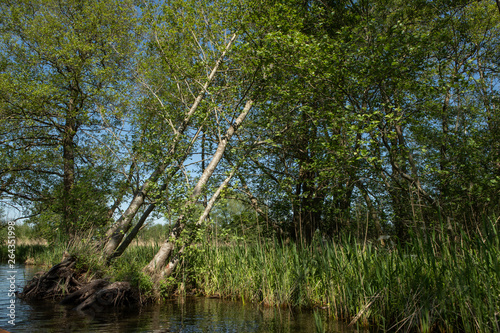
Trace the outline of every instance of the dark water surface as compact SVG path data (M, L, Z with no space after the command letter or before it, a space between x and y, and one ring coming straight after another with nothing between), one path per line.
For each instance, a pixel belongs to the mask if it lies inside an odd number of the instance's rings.
M168 332L311 332L316 332L313 314L309 311L291 311L287 309L265 308L257 305L216 299L198 298L190 297L173 299L159 305L154 305L126 310L97 313L89 315L83 315L69 308L47 301L35 303L27 303L15 297L15 327L8 323L9 305L12 298L8 296L10 283L8 279L13 274L8 272L16 271L16 288L20 291L22 287L38 270L33 267L16 266L13 270L6 265L0 265L0 327L14 333L19 332ZM327 318L323 317L327 332L356 332L335 321L325 322Z

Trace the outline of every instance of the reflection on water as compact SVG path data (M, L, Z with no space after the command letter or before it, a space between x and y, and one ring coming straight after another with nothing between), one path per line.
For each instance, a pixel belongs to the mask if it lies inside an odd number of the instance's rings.
M0 309L1 316L0 327L7 329L12 332L131 332L306 332L315 332L314 318L311 312L303 312L291 311L287 309L263 308L256 305L243 305L239 302L202 298L178 298L154 305L126 310L97 313L90 315L84 315L52 302L29 303L16 299L16 326L12 326L7 323L7 307L9 303L7 273L9 268L3 264L0 268ZM36 270L32 268L17 267L16 282L19 291L26 280L32 277ZM349 332L344 325L331 321L326 326L328 332Z

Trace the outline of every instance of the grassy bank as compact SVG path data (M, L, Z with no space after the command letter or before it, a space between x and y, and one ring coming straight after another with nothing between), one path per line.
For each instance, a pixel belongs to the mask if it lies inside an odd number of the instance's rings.
M307 246L301 246L293 243L285 245L275 240L259 238L251 242L239 241L226 242L208 237L189 250L174 275L162 284L161 291L168 296L175 290L180 291L196 288L200 294L213 295L271 306L284 306L322 309L330 317L362 326L373 325L385 330L422 331L500 332L500 237L495 226L488 224L471 237L464 235L449 235L446 231L438 229L425 235L416 235L410 243L383 247L379 244L345 238L337 242L318 240ZM93 247L82 241L73 247L33 245L18 245L16 257L20 262L33 257L35 263L49 265L60 262L64 250L79 256L79 266L100 277L106 277L113 281L129 281L147 296L154 289L151 281L141 271L160 247L155 241L134 244L110 265L105 264Z
M16 255L15 260L17 264L28 264L49 265L57 255L60 261L60 259L64 250L60 250L60 255L58 255L58 251L50 247L46 244L27 243L25 244L20 244L16 245ZM8 259L8 247L5 245L0 245L0 262L7 263Z
M271 241L253 244L235 243L220 245L206 243L192 252L189 258L191 265L198 268L194 271L196 283L206 294L257 302L272 306L284 306L323 307L331 317L349 322L356 325L375 325L385 330L491 332L500 330L500 263L499 236L491 225L473 239L461 234L459 241L443 232L418 237L410 244L388 248L360 243L346 238L338 243L318 241L309 246L285 245Z
M86 274L89 280L96 278L105 278L111 282L118 281L129 281L142 292L145 297L152 295L152 284L149 278L140 271L149 261L159 249L159 245L153 241L143 242L137 242L130 246L123 256L115 260L111 265L106 263L99 251L91 241L85 240L75 242L71 245L61 243L49 244L45 241L38 242L25 242L21 240L16 243L15 260L17 264L23 264L40 266L40 271L46 270L56 264L60 263L63 257L63 252L68 252L73 256L77 257L77 269ZM0 262L7 263L9 253L7 245L0 245Z

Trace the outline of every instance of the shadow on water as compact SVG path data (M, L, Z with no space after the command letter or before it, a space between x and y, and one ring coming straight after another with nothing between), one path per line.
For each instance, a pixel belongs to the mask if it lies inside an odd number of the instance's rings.
M70 309L48 301L29 303L16 299L16 326L8 325L7 309L10 299L7 294L9 288L7 279L9 268L3 264L0 268L0 302L2 318L0 326L14 333L19 332L156 332L304 332L317 332L313 314L309 311L292 311L288 309L264 308L257 305L216 299L200 298L193 297L172 299L159 304L119 311L111 311L84 315ZM36 269L32 267L17 266L16 283L18 290L35 274ZM334 321L329 321L323 316L326 332L355 332L342 324Z

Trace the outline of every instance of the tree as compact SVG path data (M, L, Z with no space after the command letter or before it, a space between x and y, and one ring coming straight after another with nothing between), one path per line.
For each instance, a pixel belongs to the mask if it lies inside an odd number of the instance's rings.
M52 210L61 217L61 227L66 235L73 235L82 228L82 208L89 210L88 205L106 204L110 189L106 184L112 181L113 162L104 157L110 154L99 148L106 135L105 129L115 125L127 109L128 72L131 65L130 59L135 47L134 28L136 12L132 1L60 1L44 0L40 1L4 1L1 5L1 51L0 101L2 144L0 174L2 196L22 201L37 213ZM93 193L103 193L101 197L91 197Z
M170 206L172 197L181 197L179 207L191 206L193 198L186 191L201 191L218 164L206 166L210 171L200 188L182 187L183 194L179 194L179 187L174 178L184 171L186 160L199 158L194 150L200 147L199 139L202 132L204 138L210 135L219 147L226 147L228 137L221 134L228 128L234 131L240 105L246 103L252 82L250 74L240 75L238 59L234 56L233 45L239 37L226 25L229 4L200 1L167 1L150 6L143 16L150 26L145 50L139 68L139 88L143 94L140 112L134 121L141 130L139 148L143 156L147 156L148 168L141 170L143 175L147 175L126 210L115 224L108 230L105 245L105 254L109 259L122 253L151 212ZM133 227L134 217L145 203L149 204L142 215ZM220 161L222 152L213 151ZM250 110L245 106L244 116Z
M206 186L208 181L214 172L222 157L228 144L235 132L241 125L250 111L253 101L249 100L246 104L238 118L229 126L210 162L201 175L188 200L184 205L181 213L168 237L163 243L156 255L144 269L146 273L153 277L154 281L159 281L165 277L169 276L175 268L178 262L178 257L172 253L181 235L185 228L194 206L202 196L204 187ZM203 221L210 211L221 190L221 186L205 209L200 220ZM234 170L223 183L222 188L226 186L228 182L234 173ZM182 251L185 245L183 245L180 251Z
M357 69L348 60L352 58L360 60L358 47L351 36L353 29L361 29L365 20L357 15L364 5L347 2L305 2L301 1L275 4L267 1L253 1L255 15L250 18L257 29L248 33L248 42L254 58L263 63L264 90L262 98L267 101L255 115L251 141L261 141L252 157L254 166L249 173L258 174L258 178L251 179L254 184L262 184L254 192L261 192L264 198L259 201L272 203L269 211L274 221L282 221L278 229L284 230L295 240L310 241L317 230L329 232L350 219L351 201L357 179L356 164L360 164L356 156L362 141L361 132L369 121L364 110L357 111L354 104L363 92L356 84L349 85L349 77Z
M475 173L471 164L483 159L490 162L483 168L487 181L473 180L475 189L489 189L482 194L486 202L496 202L490 194L496 193L495 154L488 148L496 145L489 135L485 136L484 124L493 124L496 74L490 61L495 52L498 18L491 3L435 1L431 3L419 1L402 2L302 1L282 3L253 0L247 39L254 58L263 64L265 85L262 109L254 113L252 140L260 142L252 158L253 164L246 173L252 174L253 192L270 206L269 213L292 238L310 240L316 229L329 234L349 232L361 211L367 212L376 235L395 230L401 240L408 239L410 229L419 230L436 223L445 212L456 212L456 205L446 207L453 201L467 210L465 201L455 200L472 196L457 187L467 188L466 182L456 182L456 175L450 170L459 170L464 180ZM477 157L465 157L458 147L467 147L456 140L463 134L451 133L452 123L468 126L466 137ZM478 149L478 141L484 142L485 149ZM449 158L455 154L456 161L450 164ZM455 183L454 191L445 188ZM446 193L456 192L453 199ZM437 163L429 170L431 160ZM434 125L441 122L441 129ZM478 196L473 202L481 202Z

